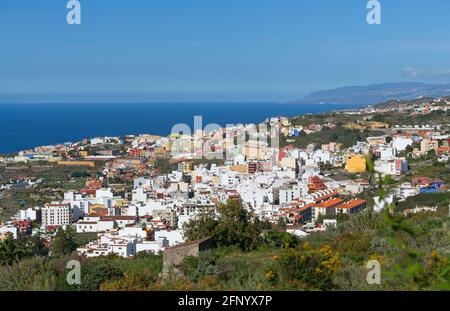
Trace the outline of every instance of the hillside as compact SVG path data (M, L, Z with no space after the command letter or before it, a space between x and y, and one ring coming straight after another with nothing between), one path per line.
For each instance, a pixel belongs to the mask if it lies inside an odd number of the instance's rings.
M450 95L450 85L439 85L420 83L405 82L403 83L387 83L364 86L353 86L338 88L330 90L324 90L312 93L301 100L292 103L305 104L352 104L371 105L389 101L390 100L411 100L424 97L438 97Z

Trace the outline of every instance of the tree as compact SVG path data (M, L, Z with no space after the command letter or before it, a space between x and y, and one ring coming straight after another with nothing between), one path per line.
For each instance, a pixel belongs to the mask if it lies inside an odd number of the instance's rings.
M62 256L70 254L77 249L77 244L75 240L75 235L74 231L70 226L65 230L60 228L52 242L51 249L53 256Z
M433 150L431 150L427 153L427 157L430 158L434 158L436 156L436 152L433 148Z
M279 217L277 222L277 226L282 229L285 229L286 227L286 222L285 218L281 217Z
M218 225L218 221L213 214L208 212L209 211L202 210L198 216L194 219L190 220L188 223L183 225L184 235L191 241L197 240L213 236L216 229Z
M20 246L24 251L24 255L23 257L46 256L48 255L48 249L46 245L45 246L45 241L42 237L40 233L36 235L30 236L22 234L19 234L17 240L16 238L16 243L20 245Z
M7 237L0 242L0 265L11 265L15 263L20 261L20 259L24 257L26 252L25 251L23 247L13 239L12 235L8 235Z
M32 256L47 256L49 251L47 246L45 244L45 240L43 239L42 238L40 234L36 235L35 235L30 238L31 246L31 252Z
M254 249L259 245L261 229L259 219L250 214L242 205L240 201L230 200L225 204L219 206L218 210L220 214L219 220L219 224L216 229L214 237L220 244L227 245L238 245L242 250L246 251Z
M268 231L264 236L264 243L272 247L283 248L294 248L298 245L299 241L298 237L292 234L285 232Z
M411 145L407 145L405 150L406 154L407 155L411 154L413 151L413 147Z
M85 172L75 172L71 174L71 178L78 178L91 177L91 174L87 172L83 171Z
M337 212L336 219L338 223L342 223L348 221L350 218L349 214L345 213L344 214L342 210L340 210L338 214Z
M86 264L82 266L83 274L82 282L81 286L81 290L88 291L94 291L99 290L101 284L108 281L112 281L121 279L124 275L121 269L115 265L111 258L99 258L101 259L86 262Z
M183 229L186 237L190 240L196 240L208 237L212 237L216 241L219 246L237 246L245 251L249 251L259 246L261 229L262 225L258 218L249 213L242 205L241 201L230 200L225 204L219 205L217 209L218 215L203 213L195 219L184 225Z

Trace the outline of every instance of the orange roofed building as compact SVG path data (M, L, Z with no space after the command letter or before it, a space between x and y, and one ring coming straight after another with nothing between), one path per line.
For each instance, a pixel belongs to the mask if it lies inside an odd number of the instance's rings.
M343 200L337 197L334 197L330 199L322 202L314 206L313 211L313 219L316 221L320 214L323 215L334 215L335 213L335 207L339 206L340 205L344 202Z
M336 207L336 213L353 214L357 213L361 211L367 207L367 201L360 199L354 199L340 205Z

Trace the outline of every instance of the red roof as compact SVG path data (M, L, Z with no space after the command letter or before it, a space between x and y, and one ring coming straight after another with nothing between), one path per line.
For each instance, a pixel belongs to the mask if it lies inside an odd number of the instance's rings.
M81 192L79 193L84 194L96 194L96 190L94 189L84 189L79 191Z
M319 203L321 201L325 200L325 199L333 197L338 195L338 192L334 192L332 193L331 193L327 195L325 195L321 197L316 198L315 201L317 203Z
M303 211L314 206L316 204L312 203L309 203L311 204L308 204L298 208L297 210L299 211Z
M317 205L317 207L324 208L333 207L337 205L342 203L343 201L342 199L338 198L332 198L332 199L325 201Z
M355 199L350 201L349 201L342 204L337 207L337 208L348 209L349 209L361 206L361 205L365 205L367 202L367 201L360 199Z
M133 216L105 216L107 217L102 217L102 220L107 220L105 219L112 220L134 220L137 218Z

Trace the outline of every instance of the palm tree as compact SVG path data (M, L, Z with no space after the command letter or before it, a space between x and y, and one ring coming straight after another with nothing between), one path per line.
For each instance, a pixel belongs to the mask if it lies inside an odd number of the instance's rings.
M24 256L25 252L25 251L20 245L16 243L11 235L8 235L6 238L1 241L0 242L0 265L11 265L16 262L17 262Z

